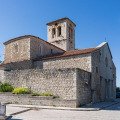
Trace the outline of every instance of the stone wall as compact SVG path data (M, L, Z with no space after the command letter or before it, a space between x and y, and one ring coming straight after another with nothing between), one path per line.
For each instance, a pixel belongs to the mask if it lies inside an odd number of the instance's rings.
M116 97L116 70L113 60L111 52L109 47L107 43L100 49L101 56L100 54L100 56L101 60L100 58L100 74L103 78L104 79L106 80L106 83L108 87L107 89L108 89L106 93L107 94L109 94L105 97L112 99L115 99ZM107 62L106 60L107 57Z
M32 91L41 93L44 92L50 92L57 96L58 96L62 99L67 100L75 100L76 102L76 106L79 106L83 104L89 103L91 99L91 92L89 87L90 85L90 78L91 74L85 71L75 68L67 68L63 69L50 69L52 70L46 69L43 70L39 69L20 70L10 71L5 71L4 76L5 74L5 82L9 83L16 87L27 87L31 89Z
M113 63L114 65L112 58L112 56L110 52L109 48L107 44L105 44L100 50L100 63L99 61L100 65L100 72L101 76L102 76L107 79L112 79L110 80L114 79L113 76L113 74L115 74L114 67ZM107 62L106 60L107 57Z
M76 80L77 88L77 92L76 90L77 94L76 92L77 96L77 100L79 101L77 101L79 106L92 102L91 89L91 73L89 73L79 69L77 69L77 82Z
M21 39L20 37L13 39L11 42L7 41L9 42L5 44L5 57L4 61L5 65L7 63L19 62L22 61L35 59L38 58L45 56L48 56L56 54L62 53L65 51L61 49L41 39L37 37L33 36L23 36Z
M116 71L112 58L110 50L108 45L107 43L105 44L100 48L99 49L99 50L91 54L92 58L92 84L91 82L92 86L92 91L93 101L102 101L106 100L115 99L116 97L116 90L115 92L116 86ZM107 61L106 59L107 57Z
M30 69L34 67L32 60L23 60L25 61L15 62L8 63L4 65L4 69L5 71L18 70Z
M0 82L3 82L1 83L5 82L5 78L4 71L3 69L0 69Z
M30 58L30 38L26 38L24 39L18 40L10 43L6 45L5 46L5 56L4 63L17 62L18 61L29 60Z
M52 92L54 94L59 96L64 99L76 99L76 69L64 69L46 70L34 69L30 69L28 70L19 70L7 72L5 72L6 82L10 83L11 84L16 87L27 87L32 89L33 91L38 92Z
M33 59L40 58L44 56L50 56L55 54L59 54L64 52L65 51L61 49L56 47L57 46L54 46L51 44L39 38L31 37L30 40L31 40L30 43L30 58Z
M52 59L43 60L43 69L54 69L54 68L58 69L61 68L59 69L64 68L79 68L89 72L91 72L92 67L91 64L91 54L83 54L85 55L81 55L68 57L63 58L62 56L62 58L58 58Z
M99 62L100 62L99 59L99 51L95 51L97 52L92 53L92 62L91 60L92 68L92 79L91 83L92 95L92 99L93 101L91 102L99 102L100 100L100 70L99 65L100 67Z
M3 103L10 103L17 104L30 105L34 105L47 106L62 107L70 107L74 108L77 107L76 104L76 100L64 100L59 98L47 97L38 96L24 95L17 95L9 93L0 93L0 101Z

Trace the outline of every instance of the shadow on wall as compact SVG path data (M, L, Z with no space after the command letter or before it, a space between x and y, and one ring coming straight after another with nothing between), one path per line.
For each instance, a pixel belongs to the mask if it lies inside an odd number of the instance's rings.
M116 104L112 106L108 107L102 110L107 110L116 111L120 111L120 103L118 104Z
M83 108L87 108L85 109L91 108L95 110L107 110L116 111L120 111L120 99L116 99L115 101L110 102L106 101L108 102L101 102L92 104L88 104L84 106L80 107Z
M24 120L22 119L7 119L10 120Z
M15 118L12 119L12 116L11 116L6 120L22 120L24 119L13 119Z

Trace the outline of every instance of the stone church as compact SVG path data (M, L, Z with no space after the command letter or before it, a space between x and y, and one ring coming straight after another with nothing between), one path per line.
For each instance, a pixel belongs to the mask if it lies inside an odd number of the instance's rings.
M75 48L75 30L76 24L68 18L63 18L47 23L47 32L48 40L46 41L38 37L32 35L28 35L22 36L8 40L8 41L4 42L5 48L5 54L3 63L0 66L0 81L9 83L16 87L27 87L36 92L42 92L49 91L55 95L59 96L59 99L68 101L64 105L60 103L57 105L60 106L79 107L80 105L108 100L114 100L116 96L116 68L114 64L112 54L109 46L107 42L104 42L94 48L78 49Z

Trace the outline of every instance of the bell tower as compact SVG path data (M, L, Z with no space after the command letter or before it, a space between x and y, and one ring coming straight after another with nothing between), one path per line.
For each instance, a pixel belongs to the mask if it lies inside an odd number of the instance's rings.
M68 18L61 18L63 19L58 19L58 20L47 23L47 28L48 42L62 49L67 51L70 50L74 50L75 48L75 25L76 27L75 23L74 23Z

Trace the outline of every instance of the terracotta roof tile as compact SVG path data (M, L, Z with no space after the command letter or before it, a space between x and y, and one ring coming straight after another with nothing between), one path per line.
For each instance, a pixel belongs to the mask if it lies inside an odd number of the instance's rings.
M78 55L87 54L91 53L99 49L97 48L88 48L88 49L74 50L67 51L62 54L60 54L49 56L44 57L43 60L51 59L55 58L59 58L73 56Z
M9 43L17 41L22 39L29 38L35 38L39 40L40 41L46 42L45 43L50 45L63 51L66 51L62 49L44 40L36 36L30 35L23 35L25 36L20 36L9 40L3 43L5 45L9 44Z
M45 60L49 59L60 58L74 56L79 55L88 54L93 52L99 49L100 48L88 48L88 49L74 50L67 51L62 54L58 54L49 56L45 56L41 58L34 59L34 61ZM1 65L0 63L0 67L4 67L4 65L7 65L3 62Z

